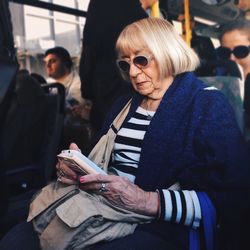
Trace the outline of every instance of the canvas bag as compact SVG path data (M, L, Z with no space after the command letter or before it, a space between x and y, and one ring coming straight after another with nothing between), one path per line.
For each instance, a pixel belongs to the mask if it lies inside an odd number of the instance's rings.
M108 166L110 159L111 154L114 146L114 142L116 135L117 131L119 130L129 111L129 110L131 103L131 98L128 102L116 117L110 127L107 133L100 138L100 139L88 156L89 160L90 159L103 169L106 172L108 172Z
M32 221L34 230L38 233L41 248L46 250L87 249L91 246L101 241L109 241L123 237L133 233L138 223L146 223L152 221L152 217L139 214L114 206L105 198L97 194L92 193L88 193L79 189L76 185L72 185L68 186L56 181L44 187L31 204L29 214L27 221Z
M58 221L58 216L57 211L59 208L64 211L60 213L65 215L60 217L60 219L69 225L68 221L72 221L72 216L68 212L67 203L74 201L75 205L71 205L71 209L77 207L76 204L82 204L82 198L78 195L80 191L77 185L66 186L56 181L44 187L36 196L31 203L27 221L32 221L33 223L34 229L38 234L41 241L41 246L45 242L50 244L54 243L57 239L48 239L46 231L60 227L61 232L65 227L62 223L54 225L54 221ZM107 171L109 161L112 151L116 134L128 113L131 101L130 99L129 101L119 113L111 125L107 133L103 136L101 138L93 149L90 154L91 159ZM71 230L77 231L78 226L84 221L84 217L77 211L74 212L75 216L79 216L77 225L74 225ZM132 233L134 228L130 229L131 221L129 222L129 230L125 233ZM126 228L126 224L122 223L121 232L123 235L124 225ZM146 220L150 219L145 215ZM54 249L53 245L52 249Z
M29 215L27 220L30 221L34 219L38 215L44 212L49 208L54 206L54 203L60 202L60 204L79 192L77 185L69 185L71 186L61 184L57 181L49 184L40 190L33 199L30 205ZM102 137L96 145L91 152L92 159L97 159L99 163L104 163L104 165L107 170L107 164L109 160L112 150L114 141L116 134L111 127L108 132ZM130 106L131 100L130 100L121 111L117 116L112 124L119 129L128 112ZM104 143L104 145L101 144Z

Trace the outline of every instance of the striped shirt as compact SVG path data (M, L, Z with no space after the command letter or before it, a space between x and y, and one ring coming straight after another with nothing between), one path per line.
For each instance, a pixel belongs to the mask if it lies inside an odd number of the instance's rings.
M115 141L113 159L114 166L116 171L119 175L128 177L131 182L134 182L137 170L140 157L142 143L147 129L150 123L150 119L147 119L149 114L152 118L155 111L147 111L139 106L135 113L123 126L118 132Z
M140 158L142 143L151 120L155 112L146 110L141 107L138 107L134 115L126 122L118 132L115 141L113 156L113 169L118 175L127 177L132 182L134 182ZM162 189L164 190L159 190L161 205L161 216L164 220L191 226L191 225L195 228L199 227L201 216L201 211L199 201L195 191Z

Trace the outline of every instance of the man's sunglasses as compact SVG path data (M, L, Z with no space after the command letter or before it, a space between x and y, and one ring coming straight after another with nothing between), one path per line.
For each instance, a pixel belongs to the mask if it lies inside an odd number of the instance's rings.
M220 58L224 59L229 59L232 52L236 58L241 59L247 57L250 52L250 46L246 46L240 45L241 46L237 46L232 50L230 50L230 49L226 47L222 47L222 46L217 49L217 52Z
M116 63L117 63L118 68L123 72L128 73L130 70L130 66L132 62L137 68L143 69L147 67L150 63L153 58L154 57L150 56L138 55L139 56L135 56L132 61L130 61L123 59L117 59Z

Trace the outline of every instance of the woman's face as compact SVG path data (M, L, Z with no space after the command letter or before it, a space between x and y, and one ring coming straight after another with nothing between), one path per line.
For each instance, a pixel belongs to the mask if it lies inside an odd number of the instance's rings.
M242 31L236 30L232 31L231 31L224 34L221 40L221 45L228 48L232 50L237 46L243 45L246 46L250 46L249 35ZM231 53L230 59L234 61L242 66L244 70L250 67L250 53L244 58L238 58L233 55L233 53Z
M129 74L130 80L135 90L142 95L146 96L153 99L158 99L162 98L167 89L172 82L173 78L172 77L168 77L162 80L160 78L159 69L156 61L153 56L149 51L145 50L140 50L142 51L133 52L122 56L121 59L125 60L130 63L130 67L127 73ZM145 56L148 60L148 65L141 67L132 61L138 56Z

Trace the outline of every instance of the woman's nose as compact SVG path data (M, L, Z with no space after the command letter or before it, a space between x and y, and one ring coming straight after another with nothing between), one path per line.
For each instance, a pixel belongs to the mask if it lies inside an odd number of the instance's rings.
M140 73L143 71L133 63L132 64L131 62L130 67L129 73L130 77L135 77Z

